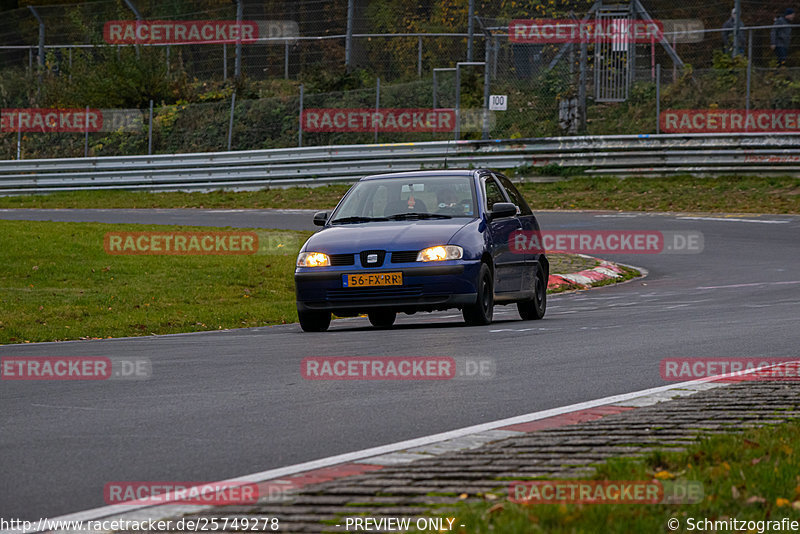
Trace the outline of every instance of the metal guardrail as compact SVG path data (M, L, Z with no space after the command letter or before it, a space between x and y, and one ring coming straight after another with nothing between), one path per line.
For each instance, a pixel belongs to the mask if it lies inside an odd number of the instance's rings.
M223 188L244 189L296 185L311 186L335 182L351 182L367 174L425 169L486 167L504 169L523 167L540 168L546 172L555 166L571 168L586 175L646 175L746 173L800 175L800 134L777 133L773 134L678 134L627 136L596 136L480 141L451 141L395 144L347 145L229 152L165 155L0 161L0 194L107 189L152 190L203 190Z

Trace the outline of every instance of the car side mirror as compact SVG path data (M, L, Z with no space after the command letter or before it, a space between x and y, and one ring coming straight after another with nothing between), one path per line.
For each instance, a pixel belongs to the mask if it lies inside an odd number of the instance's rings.
M330 214L326 211L319 211L314 214L313 221L316 226L324 226Z
M506 202L498 202L493 205L492 210L489 215L491 220L507 217L515 216L517 213L517 208L515 204Z

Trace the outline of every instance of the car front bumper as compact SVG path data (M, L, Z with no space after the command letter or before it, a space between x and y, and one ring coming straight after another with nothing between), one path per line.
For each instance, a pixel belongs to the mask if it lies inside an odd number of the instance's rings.
M374 268L369 269L359 268L298 268L295 273L297 307L299 311L331 311L341 315L351 315L381 309L392 309L403 312L429 311L460 307L474 303L477 296L476 284L480 266L480 261L464 261L459 260L435 264ZM343 287L342 276L348 274L376 274L403 272L403 286L356 287L352 288Z

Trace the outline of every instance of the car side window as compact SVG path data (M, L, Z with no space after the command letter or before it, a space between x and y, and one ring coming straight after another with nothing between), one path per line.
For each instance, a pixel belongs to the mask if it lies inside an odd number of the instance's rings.
M505 189L507 194L514 204L518 206L521 215L532 215L532 212L521 193L509 179L502 175L495 175Z
M487 211L491 211L495 203L499 203L506 202L506 199L500 186L490 175L485 179L484 183L487 205Z

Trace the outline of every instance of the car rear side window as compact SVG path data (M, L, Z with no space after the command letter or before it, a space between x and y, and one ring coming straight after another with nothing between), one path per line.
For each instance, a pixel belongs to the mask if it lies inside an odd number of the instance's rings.
M520 208L520 215L531 215L532 213L523 196L510 180L504 176L500 175L495 175L505 189L512 202Z

